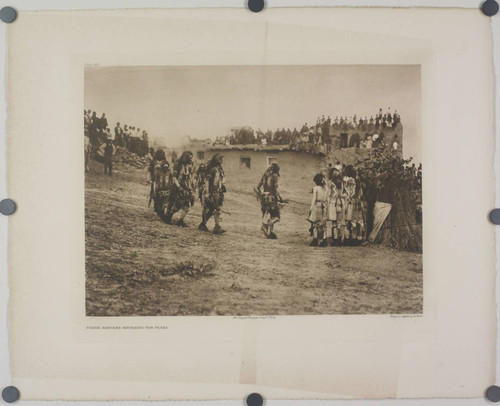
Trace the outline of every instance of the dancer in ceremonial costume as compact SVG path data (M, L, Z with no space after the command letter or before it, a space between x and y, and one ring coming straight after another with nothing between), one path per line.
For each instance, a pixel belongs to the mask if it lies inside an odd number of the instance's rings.
M198 228L203 231L208 231L207 224L208 220L213 216L215 222L215 226L213 230L213 234L223 234L225 232L220 225L220 215L226 189L224 183L224 177L225 175L222 166L223 160L223 156L217 153L212 158L207 165L206 172L206 185L203 185L201 196L202 206L203 204L202 221Z
M162 149L158 149L155 153L154 157L150 164L149 168L151 187L149 204L154 200L154 209L157 214L163 218L165 216L168 203L170 199L171 179L170 166L166 158L165 153Z
M279 186L279 174L280 168L277 163L273 163L266 171L262 177L255 191L261 204L262 218L262 224L261 228L267 238L272 239L277 239L277 236L274 232L274 226L280 219L280 203L285 203L278 190Z
M165 221L169 224L171 224L173 215L178 211L181 211L180 216L175 225L186 227L184 220L190 208L194 203L194 171L192 159L193 155L191 151L185 151L175 163L173 170L172 177L171 196Z
M310 245L313 246L319 246L323 247L327 246L327 242L325 230L326 226L329 195L329 189L326 183L325 175L319 173L313 178L315 185L313 189L313 195L308 219L312 224L313 239Z
M206 176L206 165L203 163L201 163L198 168L196 174L196 182L198 190L198 195L199 199L203 206L203 195L205 190Z

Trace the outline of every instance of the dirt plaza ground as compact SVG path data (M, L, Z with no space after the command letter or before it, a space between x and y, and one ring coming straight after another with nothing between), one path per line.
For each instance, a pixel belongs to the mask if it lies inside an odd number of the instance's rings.
M304 196L303 202L295 200L283 210L282 220L277 227L278 240L266 240L260 230L260 208L255 196L231 184L230 173L224 209L223 226L228 232L219 236L197 230L202 215L199 201L186 218L187 228L164 224L148 205L147 171L123 166L116 169L113 177L103 176L102 164L92 161L85 183L86 259L86 316L248 315L361 314L400 314L421 313L423 308L422 254L402 251L371 244L354 247L308 247L310 240L306 219L309 195Z

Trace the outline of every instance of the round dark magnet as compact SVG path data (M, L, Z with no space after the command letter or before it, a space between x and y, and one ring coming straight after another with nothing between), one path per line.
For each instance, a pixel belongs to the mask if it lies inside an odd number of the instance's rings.
M10 403L12 403L18 400L20 396L19 390L16 387L12 386L6 386L2 391L2 398L5 402Z
M500 225L500 209L495 209L491 211L489 216L490 218L490 220L493 224Z
M500 400L500 387L495 385L492 385L487 389L486 394L487 399L492 402L499 402Z
M5 23L11 23L15 21L17 17L17 11L13 8L9 6L7 6L0 9L0 20L4 22Z
M263 404L263 398L260 394L256 393L252 393L247 397L246 402L247 406L262 406Z
M253 12L259 12L263 10L265 5L265 4L264 0L248 0L248 8Z
M487 16L493 16L497 14L499 10L499 4L494 0L487 0L482 4L481 8L483 13Z
M5 199L1 201L0 202L0 213L4 215L8 216L14 213L16 209L16 205L15 202L10 199Z

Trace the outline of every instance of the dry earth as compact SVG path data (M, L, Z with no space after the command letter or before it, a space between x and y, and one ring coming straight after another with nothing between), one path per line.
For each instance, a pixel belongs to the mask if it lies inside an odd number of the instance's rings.
M86 174L85 208L86 230L86 310L88 316L219 315L378 314L398 314L421 313L423 306L422 255L374 245L351 247L309 247L308 224L305 220L308 196L301 202L294 202L283 210L282 219L277 228L278 240L266 240L260 230L260 209L255 197L232 184L228 174L228 190L224 209L232 214L223 216L223 225L228 233L218 236L196 230L202 214L198 201L187 218L188 228L181 228L163 223L148 206L147 171L122 166L116 169L112 178L102 175L102 164L92 162L90 173Z

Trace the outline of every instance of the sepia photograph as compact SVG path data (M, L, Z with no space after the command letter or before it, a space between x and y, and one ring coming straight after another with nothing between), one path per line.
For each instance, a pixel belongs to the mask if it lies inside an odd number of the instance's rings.
M254 65L250 66L178 66L114 67L86 66L84 74L85 198L85 316L213 316L375 314L423 314L421 65Z
M287 400L305 403L323 399L483 398L486 389L495 383L495 227L487 218L494 204L494 81L491 21L475 9L416 7L277 7L256 15L240 7L214 8L21 11L7 33L7 188L18 209L8 220L8 383L19 389L23 400L224 401L241 403L253 392L268 400Z

